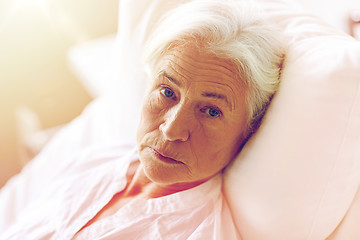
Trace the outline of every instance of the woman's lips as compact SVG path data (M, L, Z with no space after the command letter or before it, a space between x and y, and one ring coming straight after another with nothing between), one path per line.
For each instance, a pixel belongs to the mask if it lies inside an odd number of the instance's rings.
M172 164L182 164L182 162L176 160L170 157L167 157L166 154L163 153L158 150L154 149L150 147L150 148L152 152L155 156L155 157L164 162Z

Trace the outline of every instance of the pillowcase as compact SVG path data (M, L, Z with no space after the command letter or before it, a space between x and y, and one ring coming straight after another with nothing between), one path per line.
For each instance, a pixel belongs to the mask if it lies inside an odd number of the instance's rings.
M274 21L283 30L288 46L281 78L281 85L271 104L260 128L245 146L234 162L227 170L224 177L224 191L240 233L244 239L324 239L332 233L342 220L347 212L359 187L360 179L360 42L334 29L315 17L307 14L285 2L276 0L266 1L258 0L265 8L269 21Z

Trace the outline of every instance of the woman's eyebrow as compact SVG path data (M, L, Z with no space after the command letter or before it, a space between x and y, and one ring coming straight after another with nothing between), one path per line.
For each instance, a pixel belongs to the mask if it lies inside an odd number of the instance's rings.
M230 101L228 99L226 95L213 92L203 92L201 95L204 97L208 98L224 100L222 101L226 102L226 104L231 111L232 109L232 105ZM177 80L169 75L166 71L163 71L159 74L162 75L166 78L171 82L172 82L177 85L177 86L182 87L182 83Z
M232 107L232 106L226 95L216 93L212 92L204 92L201 94L203 97L210 98L224 100L231 111Z
M182 87L182 86L181 82L180 82L174 78L172 77L164 71L163 70L162 75L166 78L171 82L172 82L177 85L177 86Z

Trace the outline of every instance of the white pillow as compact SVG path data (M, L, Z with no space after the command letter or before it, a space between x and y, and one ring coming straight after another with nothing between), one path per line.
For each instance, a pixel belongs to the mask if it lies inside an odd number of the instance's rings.
M281 86L272 103L259 130L250 140L225 174L224 189L237 226L244 239L293 239L324 239L331 234L344 217L352 202L359 187L360 179L360 43L330 27L321 21L298 10L281 1L265 1L260 1L266 9L270 20L276 22L284 31L288 44L288 48L281 79Z

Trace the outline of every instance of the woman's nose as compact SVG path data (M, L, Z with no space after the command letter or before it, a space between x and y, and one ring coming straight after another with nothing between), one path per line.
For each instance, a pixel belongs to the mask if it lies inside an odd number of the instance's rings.
M183 141L183 142L188 140L190 136L190 130L189 132L191 122L190 119L190 114L185 110L180 107L176 108L174 108L169 110L165 115L165 117L164 121L159 127L160 130L163 134L166 139L170 141L178 141L176 140Z

